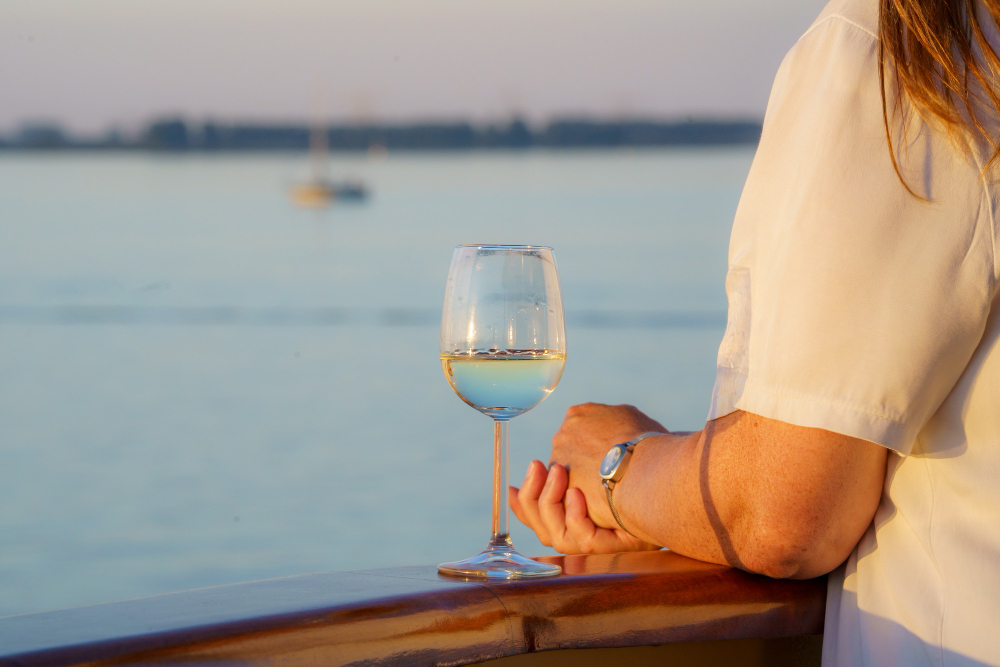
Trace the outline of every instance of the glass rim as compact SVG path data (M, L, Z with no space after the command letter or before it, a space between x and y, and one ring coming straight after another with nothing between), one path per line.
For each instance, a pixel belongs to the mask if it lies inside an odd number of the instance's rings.
M514 250L553 250L553 246L539 245L518 245L514 244L510 245L502 244L458 244L455 248L468 248Z

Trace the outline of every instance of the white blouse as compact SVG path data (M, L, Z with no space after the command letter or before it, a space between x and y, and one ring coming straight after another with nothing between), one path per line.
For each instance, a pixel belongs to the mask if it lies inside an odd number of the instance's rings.
M893 168L886 142L878 80L877 0L833 0L789 53L776 76L759 146L734 222L726 287L729 303L728 325L720 350L710 420L739 409L797 425L821 428L875 442L890 449L886 480L876 518L847 562L830 576L823 665L1000 665L1000 307L994 307L998 275L996 214L999 188L996 172L981 178L988 149L960 150L906 106L907 133L897 121L892 134L906 183L931 200L924 203L906 191ZM993 117L987 120L995 137L1000 125Z

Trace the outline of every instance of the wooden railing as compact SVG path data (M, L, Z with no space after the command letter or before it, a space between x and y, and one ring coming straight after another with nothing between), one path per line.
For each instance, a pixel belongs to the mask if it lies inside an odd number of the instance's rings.
M196 663L200 665L280 663L284 665L411 665L466 664L525 654L553 657L561 650L670 645L736 640L814 637L823 631L825 581L777 581L687 559L665 551L614 555L554 557L543 559L562 564L565 574L559 578L495 583L455 580L439 576L432 566L309 574L190 591L98 605L0 618L0 665L43 666ZM806 648L813 662L818 645L814 639Z

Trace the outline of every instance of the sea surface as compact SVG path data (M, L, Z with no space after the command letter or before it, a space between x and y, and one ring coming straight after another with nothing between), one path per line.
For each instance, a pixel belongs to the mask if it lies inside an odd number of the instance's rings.
M440 311L452 248L459 243L547 244L555 248L567 317L568 359L562 382L548 400L511 423L511 471L514 484L532 458L547 460L549 440L569 405L586 401L634 404L675 429L698 429L707 411L717 348L725 326L724 280L729 229L752 157L752 148L685 150L393 154L378 160L359 155L331 160L332 174L363 179L374 192L369 202L315 211L292 208L286 189L307 172L304 155L0 154L0 614L12 614L311 571L435 563L474 554L489 539L492 430L489 419L460 402L444 380L438 358ZM514 544L529 556L551 553L514 519Z

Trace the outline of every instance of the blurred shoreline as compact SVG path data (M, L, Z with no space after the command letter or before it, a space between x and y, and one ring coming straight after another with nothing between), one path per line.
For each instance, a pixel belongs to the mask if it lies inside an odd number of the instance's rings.
M718 119L689 117L682 120L563 118L535 128L518 117L506 123L476 124L465 121L432 121L389 124L363 123L321 125L318 130L325 133L330 150L378 154L390 151L428 150L455 151L540 148L560 149L636 147L754 145L759 140L762 124L756 119ZM318 128L298 123L243 123L210 121L198 123L175 117L153 121L132 136L114 128L100 137L83 137L75 135L56 123L27 122L17 131L0 137L0 150L35 151L70 151L81 150L189 152L234 152L309 151L310 135Z

